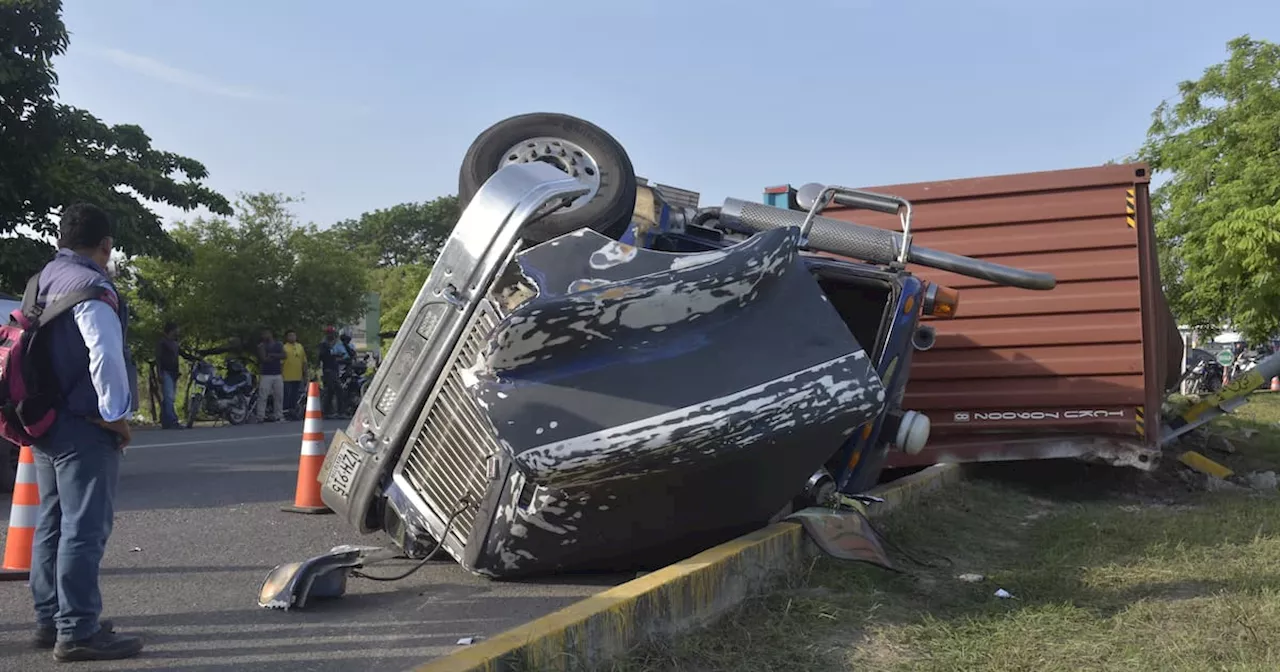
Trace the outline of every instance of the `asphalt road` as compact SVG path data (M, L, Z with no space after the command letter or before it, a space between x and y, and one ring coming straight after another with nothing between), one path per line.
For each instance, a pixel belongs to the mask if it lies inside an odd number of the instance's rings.
M434 562L406 580L390 583L351 579L345 598L289 612L260 609L256 604L256 592L267 571L277 564L304 559L342 543L378 544L382 539L356 535L335 515L310 516L280 512L293 498L302 423L275 423L262 425L137 433L123 463L114 531L107 548L101 580L106 617L115 620L117 630L144 635L146 648L141 656L131 660L90 664L94 670L274 671L309 670L402 670L457 649L459 638L492 635L562 607L630 577L608 576L560 577L554 580L528 583L499 583L470 575L448 560ZM0 582L0 672L33 672L68 668L53 661L50 652L32 650L27 642L33 627L29 589L25 582ZM7 525L9 500L5 497L0 513L0 540ZM396 564L380 568L387 575L409 565ZM340 422L327 422L327 433L341 426Z

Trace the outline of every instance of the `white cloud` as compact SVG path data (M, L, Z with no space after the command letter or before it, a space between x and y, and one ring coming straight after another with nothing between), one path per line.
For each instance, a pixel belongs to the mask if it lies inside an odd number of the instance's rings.
M223 97L246 100L267 101L279 100L277 97L249 89L219 82L200 74L174 67L148 57L113 48L97 50L107 60L118 66L148 77L196 91Z

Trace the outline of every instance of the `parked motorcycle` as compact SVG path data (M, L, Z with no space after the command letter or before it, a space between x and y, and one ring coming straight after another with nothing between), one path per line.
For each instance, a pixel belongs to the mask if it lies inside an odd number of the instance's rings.
M202 413L217 420L224 420L233 426L245 423L257 399L257 387L255 378L239 359L227 359L225 378L218 375L213 364L202 358L192 360L188 389L187 428L192 427L198 416Z
M338 378L341 392L339 396L339 407L338 412L340 416L349 417L355 413L372 378L372 371L369 365L371 356L367 353L362 353L349 362L345 361L339 363Z
M1246 349L1237 354L1232 364L1229 379L1234 379L1255 368L1260 360L1264 358L1264 354L1255 349Z
M1202 349L1194 349L1188 357L1187 368L1181 380L1181 388L1186 395L1201 397L1211 394L1222 388L1222 366L1207 352Z
M288 421L295 421L302 420L305 415L308 381L303 381L303 384L298 386L298 394L292 399L284 399L285 408L282 417ZM270 399L268 402L268 415L273 411L272 407L273 403Z

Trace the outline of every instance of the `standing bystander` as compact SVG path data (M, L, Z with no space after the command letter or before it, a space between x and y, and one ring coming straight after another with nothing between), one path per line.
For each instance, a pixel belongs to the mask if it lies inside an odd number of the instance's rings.
M259 395L255 411L255 421L263 422L268 395L274 400L274 416L271 421L279 420L284 408L282 366L285 355L282 343L275 341L271 329L264 329L258 348L258 357L260 372L260 382Z
M340 402L339 359L334 351L337 344L337 330L331 325L325 327L325 336L318 348L318 357L322 371L322 401L323 413L325 417L336 417L340 409Z
M175 406L177 383L180 373L179 329L175 322L165 322L163 334L157 345L156 359L160 377L162 398L161 419L162 427L166 429L182 429Z
M98 299L84 301L43 327L51 357L51 371L59 393L56 419L50 431L33 446L40 505L33 546L30 577L37 627L34 645L53 649L54 658L62 661L120 659L134 656L143 648L141 638L116 635L109 621L100 620L102 605L99 585L100 565L114 522L114 500L122 452L132 439L128 422L137 395L127 361L128 311L106 271L114 243L111 223L105 212L93 205L77 204L64 207L60 224L59 250L38 276L37 303L44 307L61 297L98 286L107 291Z
M291 329L285 332L284 357L282 368L282 373L286 411L292 414L301 415L299 405L303 383L307 379L308 367L305 349L297 340L297 333Z

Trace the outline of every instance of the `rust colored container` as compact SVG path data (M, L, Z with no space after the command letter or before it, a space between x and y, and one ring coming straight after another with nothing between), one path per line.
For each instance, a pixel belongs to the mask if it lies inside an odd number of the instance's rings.
M892 452L890 466L965 461L1082 457L1146 468L1158 453L1159 411L1166 390L1177 384L1183 344L1161 288L1148 195L1149 170L1144 163L865 188L911 200L915 244L1057 275L1058 285L1051 291L1021 290L919 266L910 269L921 278L961 290L956 319L925 319L938 330L935 347L916 354L903 407L927 413L934 426L928 449L915 456ZM831 207L826 216L897 230L897 217ZM777 188L767 191L767 200L778 200ZM1151 424L1144 423L1144 410L1151 409Z

